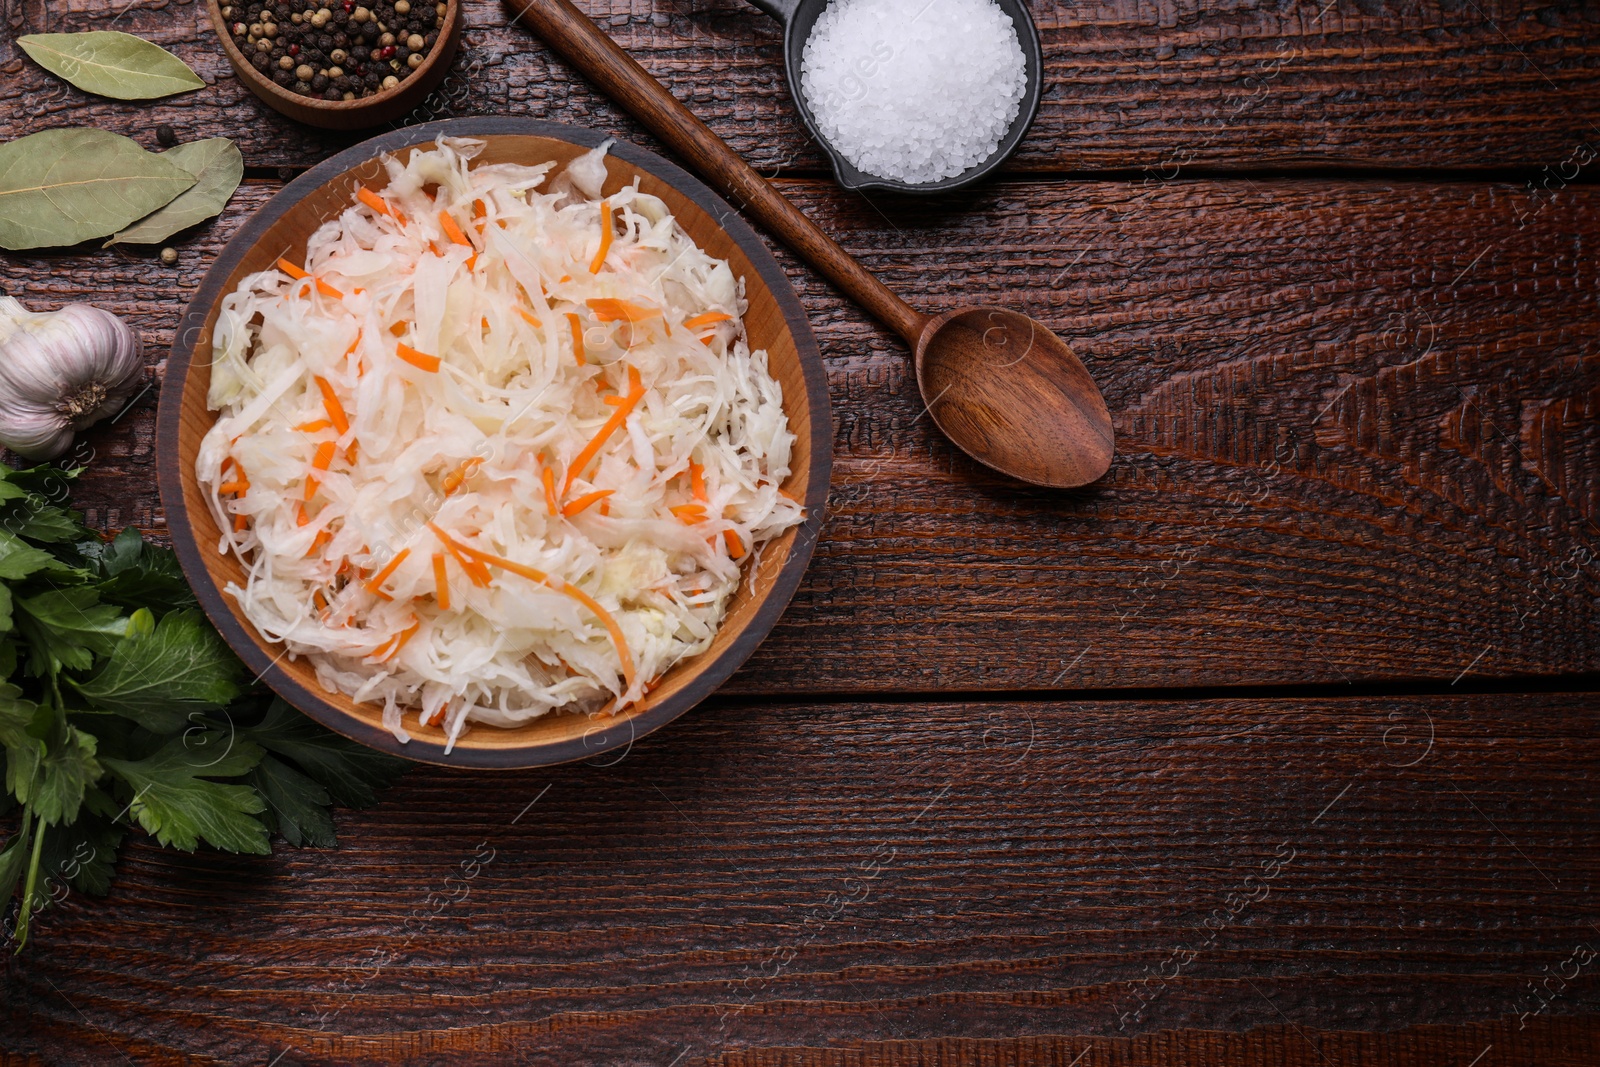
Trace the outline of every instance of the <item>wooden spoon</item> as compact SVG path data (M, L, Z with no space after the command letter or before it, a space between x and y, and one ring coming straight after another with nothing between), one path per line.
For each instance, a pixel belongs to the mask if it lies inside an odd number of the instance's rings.
M1025 482L1054 487L1076 487L1096 480L1107 471L1114 453L1114 430L1102 396L1080 361L1051 330L1021 313L1000 308L966 307L929 317L909 307L799 211L568 0L504 0L509 11L555 49L811 265L906 341L913 349L918 383L932 419L952 441L979 462Z

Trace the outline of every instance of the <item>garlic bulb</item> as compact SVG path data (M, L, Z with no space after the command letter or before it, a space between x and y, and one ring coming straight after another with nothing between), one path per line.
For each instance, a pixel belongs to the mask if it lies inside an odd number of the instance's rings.
M142 346L138 335L118 316L90 305L74 303L54 312L31 313L13 298L0 296L0 444L29 459L52 460L69 449L75 433L118 411L128 402L143 376Z

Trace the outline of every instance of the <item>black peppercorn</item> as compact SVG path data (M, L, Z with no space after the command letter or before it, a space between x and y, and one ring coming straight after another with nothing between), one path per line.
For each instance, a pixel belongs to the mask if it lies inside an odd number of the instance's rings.
M320 93L328 88L330 80L327 76L319 73L312 78L311 87L316 91Z
M332 36L332 46L343 49L350 45L350 40L348 34L339 31Z
M251 57L252 64L258 70L264 72L269 69L271 62L266 53L260 52L254 52Z
M289 87L294 81L293 75L288 71L280 69L273 72L273 81L277 84L284 87Z
M380 32L376 23L370 21L363 24L360 30L360 35L362 39L370 43L379 37Z
M157 127L156 134L157 140L160 145L168 147L175 145L177 142L177 137L172 127L167 124L161 124Z
M364 62L370 57L370 49L362 45L356 45L349 51L349 56L358 62Z
M322 95L324 100L333 101L337 101L342 99L342 92L336 88L330 87Z

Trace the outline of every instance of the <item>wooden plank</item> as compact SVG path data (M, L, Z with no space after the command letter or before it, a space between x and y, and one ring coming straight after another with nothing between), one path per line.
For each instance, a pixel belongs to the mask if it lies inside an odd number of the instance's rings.
M69 900L36 923L33 944L0 977L0 1048L48 1062L108 1061L119 1046L144 1062L484 1062L704 1063L720 1052L747 1064L1068 1063L1092 1043L1095 1063L1467 1063L1492 1042L1490 1063L1591 1063L1600 1037L1592 890L1600 871L1599 694L1247 701L871 705L717 701L616 757L493 778L418 766L368 812L341 814L339 853L282 849L271 857L185 856L134 843L106 901Z
M1012 166L1015 171L1145 170L1167 177L1192 168L1251 170L1306 167L1546 167L1557 174L1583 145L1600 145L1600 42L1593 8L1540 0L1486 0L1472 4L1303 0L1287 4L1196 5L1165 0L1098 0L1094 4L1036 3L1033 10L1046 50L1047 91L1033 133ZM252 166L304 166L359 138L310 130L269 110L239 85L216 46L201 6L134 5L86 0L68 7L18 0L0 34L0 138L56 125L99 125L152 143L155 125L169 122L187 138L221 135L237 138ZM759 167L821 173L824 164L795 117L784 80L778 26L741 0L709 0L692 8L627 0L586 0L585 9L731 144ZM469 0L467 38L454 75L410 121L466 114L521 114L610 130L646 142L639 128L527 33L508 26L499 0ZM50 77L24 57L14 43L20 33L108 27L144 34L182 55L212 87L174 100L131 105L90 97Z
M1599 266L1586 248L1600 232L1600 191L1578 185L1539 201L1503 184L1184 182L999 184L960 203L880 210L817 181L786 184L802 205L899 289L935 308L966 300L1010 300L1065 333L1100 380L1118 424L1121 455L1102 485L1064 494L1003 482L967 460L932 429L900 345L784 254L825 350L835 402L835 480L830 519L806 583L777 631L732 686L743 691L955 690L1276 683L1582 672L1600 669L1596 619L1600 438L1596 430ZM221 240L273 189L249 183L223 221L185 244L180 267L170 271L129 250L8 258L5 282L35 306L89 298L132 318L160 356L186 297ZM89 435L96 454L81 497L95 523L159 530L149 394L118 425Z

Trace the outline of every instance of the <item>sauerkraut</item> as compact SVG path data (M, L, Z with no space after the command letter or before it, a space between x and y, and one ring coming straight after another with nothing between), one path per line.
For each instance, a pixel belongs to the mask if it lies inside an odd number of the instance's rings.
M794 442L765 353L746 344L742 281L690 239L661 200L632 185L601 199L605 145L571 163L545 188L554 165L470 165L482 142L443 139L436 148L386 160L386 187L353 187L351 205L311 235L305 259L247 276L223 301L215 333L210 405L219 415L200 447L196 473L224 532L217 550L241 559L247 579L226 589L260 633L311 662L323 687L382 706L385 726L406 742L405 714L443 727L450 750L470 722L512 726L556 710L609 715L639 702L663 671L709 647L747 563L765 542L803 519L803 508L783 491Z

